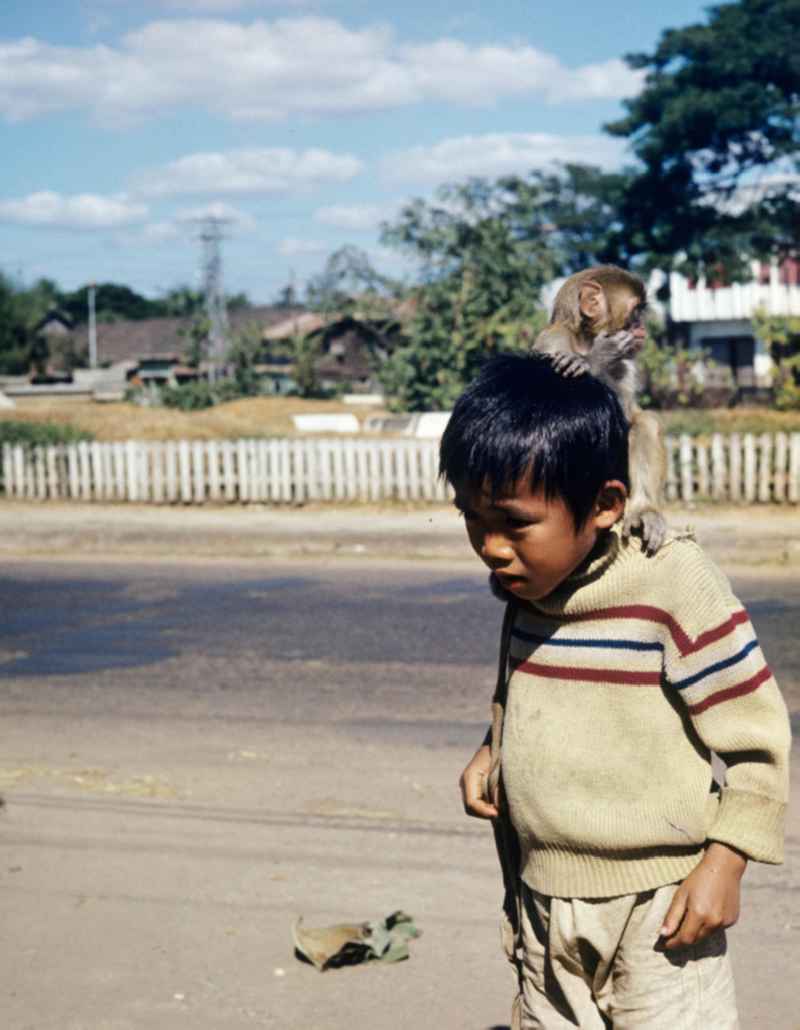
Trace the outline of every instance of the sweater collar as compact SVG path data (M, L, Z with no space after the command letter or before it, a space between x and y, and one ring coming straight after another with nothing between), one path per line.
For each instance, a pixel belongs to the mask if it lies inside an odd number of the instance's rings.
M638 546L634 541L623 542L618 524L600 536L587 558L548 596L530 604L531 609L547 615L574 614L593 608L597 605L606 583L606 575L611 568L620 563L629 552Z

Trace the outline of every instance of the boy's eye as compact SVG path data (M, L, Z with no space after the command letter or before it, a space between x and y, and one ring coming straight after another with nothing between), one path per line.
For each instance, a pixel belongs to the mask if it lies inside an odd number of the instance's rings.
M507 525L511 528L518 529L525 528L531 525L532 523L530 519L520 518L516 518L511 516L507 516L506 521Z

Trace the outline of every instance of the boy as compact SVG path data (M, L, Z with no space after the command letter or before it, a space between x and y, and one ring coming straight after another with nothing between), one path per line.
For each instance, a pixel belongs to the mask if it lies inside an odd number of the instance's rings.
M494 590L509 600L492 728L461 777L467 814L493 819L507 885L506 910L512 933L508 951L520 977L512 1028L728 1030L739 1025L724 931L738 918L739 883L748 859L781 863L789 738L787 712L747 617L723 576L688 535L670 538L654 557L646 557L637 539L624 543L617 528L627 497L627 425L614 393L590 376L565 380L543 357L507 355L489 363L457 402L441 443L440 470L454 488L472 547L492 572ZM728 768L721 787L712 779L712 751L722 757Z

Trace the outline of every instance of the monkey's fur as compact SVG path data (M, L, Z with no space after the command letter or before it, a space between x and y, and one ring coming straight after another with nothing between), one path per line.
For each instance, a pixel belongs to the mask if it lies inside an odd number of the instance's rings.
M640 529L647 554L654 554L664 542L667 524L659 509L666 472L666 458L660 423L654 415L644 411L636 404L637 376L635 357L644 339L642 317L646 302L645 286L637 277L616 266L594 266L570 276L557 293L549 325L538 335L532 349L548 355L557 369L566 377L590 373L614 389L630 424L629 451L630 492L623 523L623 536L627 537L633 529Z

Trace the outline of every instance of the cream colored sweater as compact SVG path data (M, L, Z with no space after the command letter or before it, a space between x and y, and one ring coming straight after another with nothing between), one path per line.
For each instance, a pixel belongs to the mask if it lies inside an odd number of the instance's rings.
M603 897L638 892L683 879L695 865L708 840L727 842L755 860L776 863L782 861L782 826L788 786L787 766L790 738L786 708L745 612L726 579L691 538L671 538L654 557L645 557L636 541L624 545L616 531L609 534L586 568L572 576L543 601L517 607L510 640L510 676L502 719L501 774L510 818L519 840L522 879L543 894L571 897ZM712 790L710 751L718 752L728 766L722 792Z

